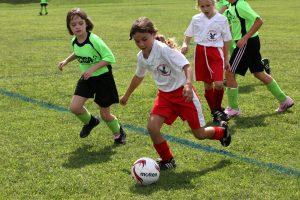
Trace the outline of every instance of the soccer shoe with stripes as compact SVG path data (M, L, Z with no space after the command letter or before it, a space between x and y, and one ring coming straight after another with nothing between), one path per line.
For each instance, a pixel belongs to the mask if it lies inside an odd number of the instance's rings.
M228 115L222 110L216 110L212 112L213 119L214 123L218 123L222 121L229 121L230 119Z
M286 110L294 105L294 103L293 99L292 99L288 96L287 96L285 101L282 102L278 108L277 110L276 108L276 112L281 113L285 112Z
M176 168L176 163L174 158L169 159L171 160L164 161L160 159L162 158L158 158L156 162L157 162L160 168L160 170L165 170L172 169Z
M91 116L91 118L88 124L84 125L80 133L80 137L83 138L87 137L90 133L93 128L97 126L100 122L99 118L97 117Z
M221 127L224 128L224 134L222 138L220 140L222 146L226 147L230 145L231 141L231 136L229 132L227 122L223 121L221 123Z
M114 143L117 144L125 144L126 142L126 134L121 124L120 129L120 134L115 134L114 137Z

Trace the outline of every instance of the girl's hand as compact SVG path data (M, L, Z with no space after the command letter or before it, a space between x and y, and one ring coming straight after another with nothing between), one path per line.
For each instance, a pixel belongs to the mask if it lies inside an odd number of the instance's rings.
M188 46L187 45L183 45L181 48L181 53L185 55L188 51Z
M186 97L186 102L188 102L192 101L193 97L193 93L192 84L188 83L184 86L183 92L183 96Z
M225 69L226 70L230 70L231 67L229 62L230 61L226 60L224 62L225 67L224 65Z
M63 61L62 61L58 64L58 68L61 72L63 69L63 68L67 63L67 61L65 60Z
M94 72L93 66L92 68L91 68L84 73L83 74L82 76L84 80L86 80L90 78Z
M128 99L129 98L125 95L121 97L119 103L124 106L127 104Z
M247 39L245 37L241 38L237 43L237 47L239 48L243 48L242 47L247 44L247 40L249 39Z

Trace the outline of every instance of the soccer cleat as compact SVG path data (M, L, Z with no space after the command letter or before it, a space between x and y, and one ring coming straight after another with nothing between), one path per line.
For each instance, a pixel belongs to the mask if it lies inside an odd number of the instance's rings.
M287 96L285 101L282 102L278 108L277 110L276 108L276 112L281 113L285 112L286 110L294 105L294 103L293 99L292 99L288 96Z
M82 129L80 133L80 137L83 138L87 137L90 133L93 128L97 126L100 122L99 118L97 117L91 116L91 118L88 124L85 124Z
M48 15L48 12L46 12L45 15Z
M115 134L114 137L114 143L117 144L125 144L126 142L126 134L121 124L120 129L120 134Z
M229 118L231 118L235 116L239 116L241 114L241 110L240 112L239 108L236 110L230 107L227 107L224 112L226 113Z
M174 158L173 157L169 160L165 161L161 160L161 158L158 158L157 161L156 161L160 168L160 170L165 170L172 169L176 168L176 163Z
M224 130L224 134L223 136L220 140L222 146L226 147L230 145L231 141L231 136L229 132L227 123L224 121L221 122L221 128L222 126Z
M229 121L230 118L229 117L223 110L216 110L212 112L213 119L214 123L217 123L223 121Z
M270 75L271 73L271 69L269 63L270 63L268 58L265 58L261 60L261 61L263 65L263 67L266 73Z
M39 15L42 15L42 12L39 12Z

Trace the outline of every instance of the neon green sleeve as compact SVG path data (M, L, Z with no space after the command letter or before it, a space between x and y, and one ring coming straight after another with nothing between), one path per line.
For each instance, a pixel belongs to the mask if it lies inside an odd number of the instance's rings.
M91 42L93 43L95 49L100 53L102 60L107 62L111 64L115 63L116 61L114 56L112 52L109 47L105 44L103 40L96 35L94 33L91 38Z

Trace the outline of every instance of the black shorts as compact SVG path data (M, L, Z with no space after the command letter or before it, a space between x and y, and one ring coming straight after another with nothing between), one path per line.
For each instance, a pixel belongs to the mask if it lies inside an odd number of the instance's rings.
M41 6L45 6L45 7L49 4L45 3L40 3Z
M100 76L91 77L85 81L82 77L78 80L74 95L76 95L87 98L94 98L94 102L95 102L101 107L108 107L113 104L115 103L119 103L119 99L117 90L116 86L112 72L111 67L107 67L109 68L109 72L99 75Z
M236 74L240 74L240 75L244 76L249 68L249 69L251 73L260 72L264 71L263 65L261 61L260 46L260 41L258 36L255 36L255 37L248 39L247 44L241 48L236 47L233 52L230 59L231 71L232 72Z

